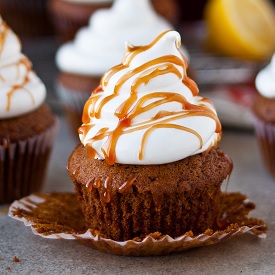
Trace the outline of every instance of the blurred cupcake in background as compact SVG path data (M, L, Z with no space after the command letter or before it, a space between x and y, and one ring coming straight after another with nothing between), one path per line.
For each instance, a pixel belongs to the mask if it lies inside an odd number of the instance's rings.
M119 63L123 55L126 40L135 45L148 44L151 40L162 32L172 28L172 25L166 20L155 12L150 0L116 0L111 9L102 9L97 11L92 15L88 26L79 30L74 40L61 46L57 52L56 58L56 62L60 72L57 85L57 92L65 108L66 113L71 122L73 129L73 133L77 133L77 130L81 123L81 119L83 107L92 90L97 87L101 77L106 70Z
M174 25L176 26L179 22L180 18L180 13L181 9L180 8L180 4L178 4L182 1L174 0L151 0L153 6L157 13L164 17Z
M53 145L56 127L56 118L45 103L46 93L46 89L44 85L34 72L31 63L21 52L21 45L19 40L15 34L0 17L0 203L8 203L41 189L45 177L48 160Z
M52 35L53 33L53 29L50 20L49 21L47 6L48 0L0 0L0 9L1 15L4 19L15 32L21 37L38 37Z
M256 78L255 82L258 93L255 99L253 107L255 130L256 135L264 163L267 169L275 179L275 53L273 56L269 64L259 72Z
M69 41L69 40L73 39L77 31L82 27L87 25L90 17L96 10L109 7L112 5L113 0L50 0L48 5L50 14L52 15L53 24L57 35L61 42Z

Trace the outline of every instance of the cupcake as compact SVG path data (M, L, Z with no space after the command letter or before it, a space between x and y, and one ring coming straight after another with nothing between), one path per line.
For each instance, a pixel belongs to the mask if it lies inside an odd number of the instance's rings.
M267 169L275 179L275 55L274 53L271 61L267 66L260 71L256 77L256 81L255 82L258 93L255 99L252 107L252 111L254 115L255 132L258 142L264 163Z
M10 27L19 35L23 37L45 36L53 34L53 29L49 19L47 8L47 4L48 0L0 0L0 12L5 21L9 23Z
M49 0L48 8L52 16L53 22L54 27L57 35L61 42L69 41L73 39L77 31L82 27L88 24L89 19L92 14L98 9L110 7L113 1L111 0Z
M180 8L179 1L177 0L151 0L153 6L157 13L164 17L170 22L174 25L176 25L179 23L180 15Z
M46 94L45 86L32 70L31 63L21 52L21 47L20 42L17 37L0 17L0 124L0 203L7 203L41 189L46 170L48 159L52 148L55 129L56 120L49 108L44 102Z
M186 74L187 66L186 60L180 50L180 35L174 31L165 31L146 46L136 46L128 45L121 64L113 67L104 74L98 87L87 101L83 111L83 123L79 130L80 144L73 151L68 160L68 172L74 184L87 226L102 236L116 241L139 240L150 234L168 235L175 238L189 231L199 234L210 228L218 229L217 220L220 216L222 199L221 184L231 174L232 164L230 159L218 146L221 136L221 126L214 107L209 100L200 96L197 86Z
M106 70L120 62L123 55L125 40L137 45L149 43L153 38L162 32L172 28L172 26L155 12L151 4L150 0L116 0L111 9L103 9L98 11L93 14L90 20L89 26L81 29L77 34L74 41L64 44L58 51L56 57L56 62L60 72L57 87L57 91L73 128L74 134L81 123L81 118L83 107L92 90L97 87L101 77Z

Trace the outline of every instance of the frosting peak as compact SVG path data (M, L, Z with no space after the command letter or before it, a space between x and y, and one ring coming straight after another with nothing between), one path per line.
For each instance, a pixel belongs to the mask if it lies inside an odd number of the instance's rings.
M258 73L255 83L256 83L256 87L259 93L263 96L269 98L275 98L275 53L274 53L271 60L269 64Z
M101 80L101 84L86 102L83 113L83 123L79 130L80 140L86 146L91 158L104 159L110 164L116 163L129 164L159 164L173 162L207 150L219 141L221 134L221 126L214 108L209 100L198 95L199 91L196 85L186 74L187 64L185 59L179 50L180 44L180 35L174 31L169 31L161 34L150 44L143 46L128 46L125 53L122 64L116 66L107 71Z
M21 52L21 44L14 32L10 29L0 17L0 119L14 117L31 111L38 107L45 99L46 90L44 85L31 69L31 63Z
M153 8L150 0L115 0L111 8L98 10L92 15L88 26L78 31L75 40L64 45L58 50L56 57L57 65L61 71L77 74L97 76L101 77L104 72L113 66L120 63L123 55L124 43L128 41L133 44L138 45L144 45L149 43L158 35L162 32L172 28L172 26L163 18L156 13Z

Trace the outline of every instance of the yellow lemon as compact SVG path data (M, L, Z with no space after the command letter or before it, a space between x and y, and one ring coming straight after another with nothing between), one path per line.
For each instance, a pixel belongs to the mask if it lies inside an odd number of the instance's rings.
M269 0L210 0L207 4L205 10L205 21L208 33L207 42L221 53L224 54L235 57L258 60L268 58L275 52L275 14L273 6Z

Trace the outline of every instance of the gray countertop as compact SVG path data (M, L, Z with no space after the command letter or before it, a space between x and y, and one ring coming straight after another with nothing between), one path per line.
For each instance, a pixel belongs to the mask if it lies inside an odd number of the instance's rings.
M0 206L0 274L143 274L275 274L275 181L266 172L262 164L255 138L252 132L225 130L222 138L221 147L232 157L234 164L234 169L227 188L229 192L239 191L247 195L258 207L252 212L253 216L264 219L269 226L269 230L266 239L259 239L250 235L244 235L213 246L194 249L182 253L159 257L128 257L105 254L83 245L75 241L55 240L44 239L33 234L30 229L20 222L13 220L7 216L8 205ZM65 120L60 115L59 131L49 167L46 183L43 192L49 192L72 191L72 185L67 175L66 166L67 158L75 144L67 127ZM58 109L55 97L51 91L53 86L53 75L56 69L47 61L52 60L56 45L52 45L49 55L40 55L41 47L37 48L37 53L26 50L27 53L42 57L39 60L35 59L34 66L48 85L50 91L48 99L54 108ZM19 263L13 260L14 256L18 257Z
M131 274L218 274L275 274L275 183L265 171L260 158L255 138L252 132L224 131L221 147L233 158L234 168L228 187L228 192L239 191L247 195L251 200L257 204L257 208L253 212L253 216L264 219L269 227L267 238L262 240L250 235L238 237L217 245L195 249L178 254L159 257L130 257L116 256L102 253L85 246L75 241L55 240L44 239L38 236L33 235L30 228L26 227L20 222L13 220L6 215L7 206L0 206L0 274ZM74 146L74 142L62 116L60 120L58 136L51 160L44 192L51 191L72 191L72 185L67 175L66 168L67 158ZM17 263L12 260L15 255L21 261Z

